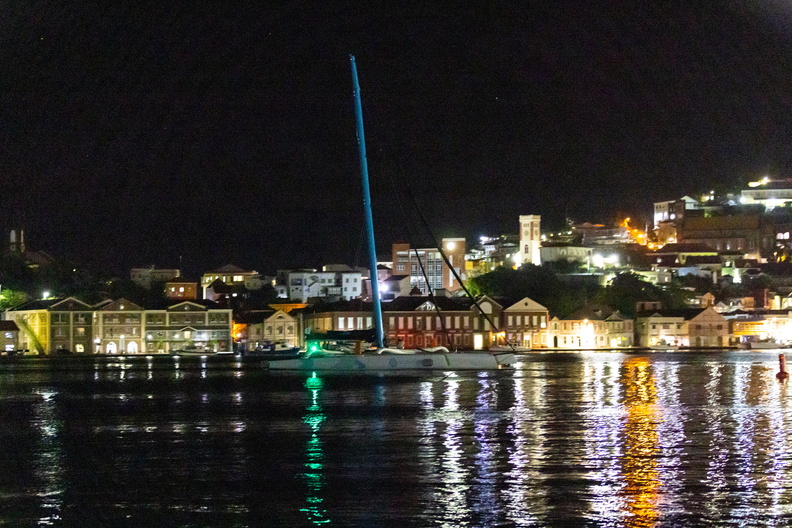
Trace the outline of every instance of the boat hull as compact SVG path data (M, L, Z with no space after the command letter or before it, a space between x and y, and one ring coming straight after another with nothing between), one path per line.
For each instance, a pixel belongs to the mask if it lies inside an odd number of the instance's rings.
M512 367L516 360L514 354L466 353L406 354L332 355L272 361L267 366L272 370L300 370L362 372L368 371L429 370L495 370Z

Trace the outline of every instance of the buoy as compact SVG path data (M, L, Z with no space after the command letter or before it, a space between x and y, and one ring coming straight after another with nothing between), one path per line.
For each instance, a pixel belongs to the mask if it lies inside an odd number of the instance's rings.
M785 367L785 357L783 353L779 355L779 372L775 375L778 380L784 381L789 378L789 373L786 372Z

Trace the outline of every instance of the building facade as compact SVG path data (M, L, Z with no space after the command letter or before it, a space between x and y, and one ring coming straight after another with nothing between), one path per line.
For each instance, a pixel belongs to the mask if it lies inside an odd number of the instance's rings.
M288 288L288 297L291 301L303 303L313 300L321 299L333 302L339 300L350 300L359 298L363 291L363 276L361 272L352 270L344 271L320 271L312 270L297 270L288 272L287 278Z
M150 289L152 284L163 283L170 280L178 278L181 276L181 271L178 269L156 268L153 266L148 268L133 268L130 273L130 277L133 282L146 289Z
M232 348L232 314L230 309L219 308L205 301L197 302L182 302L155 309L147 309L126 299L112 300L91 306L75 298L59 300L34 301L6 312L6 320L15 322L20 329L18 349L49 355L61 351L79 354L115 354L166 353L190 347L199 347L211 352L230 352Z
M465 281L466 260L466 242L464 238L443 238L442 243L443 252L451 266L446 263L440 251L436 248L415 249L404 243L396 243L392 244L393 275L409 275L411 288L417 288L421 294L426 295L431 291L443 289L451 292L459 290L462 286L457 276Z
M519 266L527 263L537 265L541 265L542 259L540 248L541 244L541 232L540 227L541 219L541 215L519 215L520 231L520 243L518 256L515 263Z

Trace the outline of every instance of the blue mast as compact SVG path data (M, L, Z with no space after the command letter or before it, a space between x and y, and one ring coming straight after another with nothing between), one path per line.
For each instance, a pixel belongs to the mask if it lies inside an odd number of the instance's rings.
M360 160L363 191L364 211L368 238L369 258L370 278L374 315L376 342L378 348L384 348L384 333L378 281L376 251L374 235L373 220L367 164L362 108L356 65L354 56L350 55L356 118L357 125L356 130Z

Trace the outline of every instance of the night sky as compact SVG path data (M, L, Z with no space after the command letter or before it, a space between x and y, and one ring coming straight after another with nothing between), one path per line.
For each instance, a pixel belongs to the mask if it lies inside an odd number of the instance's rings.
M231 263L272 274L276 269L336 262L365 265L360 178L348 55L356 55L362 93L378 246L386 257L392 241L423 233L404 191L410 188L437 237L516 233L519 214L542 214L544 227L561 227L564 218L609 224L626 214L644 223L654 202L706 190L738 187L759 176L792 177L792 9L787 1L631 2L467 2L454 9L403 2L119 2L115 5L20 0L6 3L0 16L0 229L24 226L28 245L90 266L123 272L134 266L183 267L189 275Z

